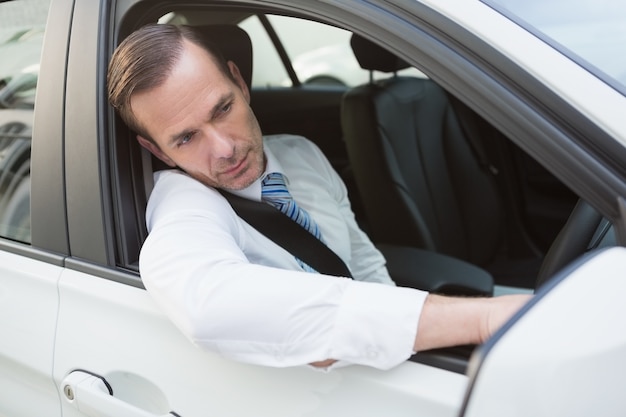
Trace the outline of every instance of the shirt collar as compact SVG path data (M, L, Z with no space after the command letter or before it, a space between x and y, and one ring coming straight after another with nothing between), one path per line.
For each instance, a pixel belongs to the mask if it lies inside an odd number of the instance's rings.
M264 145L264 152L266 159L266 165L265 170L262 175L249 186L243 189L230 191L233 194L254 201L261 201L262 185L262 180L268 173L277 172L283 174L286 184L289 185L289 180L287 176L284 172L280 163L268 147Z

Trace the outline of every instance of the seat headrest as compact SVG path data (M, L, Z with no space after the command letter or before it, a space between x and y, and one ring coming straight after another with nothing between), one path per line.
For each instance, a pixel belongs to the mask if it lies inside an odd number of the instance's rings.
M252 44L249 36L245 30L235 25L214 25L198 26L194 28L209 42L218 47L227 60L232 60L238 67L244 80L250 89L251 85L252 77Z
M356 34L352 34L350 44L355 56L361 68L372 71L373 70L389 73L398 71L410 67L410 64L374 43Z

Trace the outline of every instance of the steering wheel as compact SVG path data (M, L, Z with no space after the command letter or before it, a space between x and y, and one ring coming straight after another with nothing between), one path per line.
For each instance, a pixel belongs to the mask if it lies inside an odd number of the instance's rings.
M535 288L536 290L542 285L553 275L563 267L586 251L593 237L603 218L603 216L587 203L580 198L571 213L566 223L561 230L552 244L543 261L537 277Z

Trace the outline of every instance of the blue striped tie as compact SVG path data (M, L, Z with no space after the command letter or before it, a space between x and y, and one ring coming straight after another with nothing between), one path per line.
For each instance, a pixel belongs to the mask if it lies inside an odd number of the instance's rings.
M289 217L317 238L321 240L321 233L317 224L313 221L308 213L303 209L299 207L289 192L286 186L282 173L273 172L268 174L262 181L262 200L271 205ZM303 269L308 272L318 272L306 264L299 259L296 259Z

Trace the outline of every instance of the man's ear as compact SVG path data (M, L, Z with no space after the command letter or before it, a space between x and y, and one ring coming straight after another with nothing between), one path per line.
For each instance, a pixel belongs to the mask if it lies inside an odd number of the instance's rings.
M248 87L241 74L239 69L236 64L232 61L228 61L227 63L232 76L239 87L242 91L245 98L248 103L250 102L250 93Z
M154 155L169 166L172 167L176 167L176 163L172 160L153 142L139 135L136 136L136 137L141 146L150 151Z

